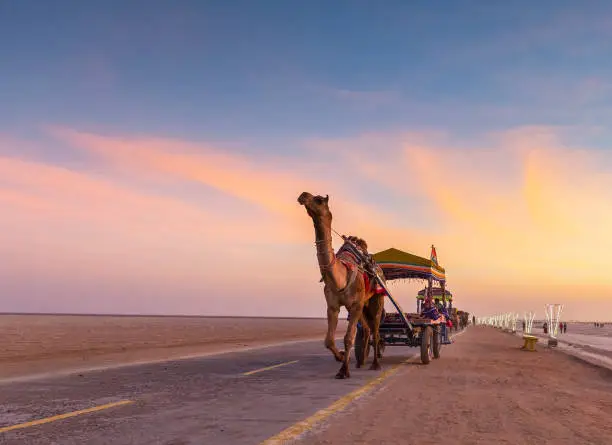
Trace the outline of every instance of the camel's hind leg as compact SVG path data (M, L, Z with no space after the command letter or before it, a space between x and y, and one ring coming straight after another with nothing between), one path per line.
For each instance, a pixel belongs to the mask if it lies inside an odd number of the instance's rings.
M376 296L372 297L369 303L370 309L369 313L371 314L371 328L374 335L373 341L374 355L373 361L370 370L377 370L382 369L379 362L380 334L379 330L384 303L384 295L378 295Z
M347 331L344 338L345 351L344 352L343 363L340 369L336 375L336 378L340 379L349 378L350 376L349 366L350 358L350 352L353 345L356 333L356 329L357 321L362 317L363 304L359 305L356 305L351 308L349 312L350 316Z
M369 356L371 347L371 341L370 343L371 335L371 328L369 324L364 319L364 321L367 326L368 327L364 329L364 337L365 335L364 344L364 348L363 361L362 366L366 362Z
M327 313L328 324L328 328L324 343L326 348L330 350L338 363L344 360L344 353L338 350L335 344L335 334L337 327L339 311L339 308L331 307L328 306Z
M362 349L359 354L355 353L357 361L356 366L358 368L364 365L366 361L369 354L370 347L370 343L369 343L371 332L369 324L366 319L366 317L362 315L361 319L362 331L361 335L362 335L361 343L360 344L355 340L355 348L359 347ZM357 330L357 336L359 333Z

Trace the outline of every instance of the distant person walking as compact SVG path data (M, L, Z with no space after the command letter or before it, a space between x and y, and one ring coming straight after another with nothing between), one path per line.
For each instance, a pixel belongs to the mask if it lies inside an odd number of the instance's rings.
M563 332L566 333L567 331L567 322L565 322L563 328Z
M544 334L547 334L548 332L548 324L545 322L543 325L543 330Z

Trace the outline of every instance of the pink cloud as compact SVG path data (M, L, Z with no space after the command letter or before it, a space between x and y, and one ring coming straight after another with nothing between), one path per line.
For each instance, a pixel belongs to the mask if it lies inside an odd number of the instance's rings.
M134 280L141 275L139 269L171 281L185 275L196 281L202 280L202 268L221 277L225 276L223 264L229 260L223 249L238 237L244 237L256 247L273 239L283 243L300 240L300 234L263 217L261 225L247 224L239 218L232 220L221 212L191 204L180 199L148 194L103 178L55 166L9 158L0 158L0 174L3 178L0 193L4 216L0 222L2 246L5 255L13 260L4 266L13 269L19 264L29 264L27 269L39 275L49 276L77 272L98 277L102 274Z
M341 165L334 164L332 160L283 161L276 159L252 159L240 155L230 154L206 145L200 146L182 141L108 137L66 129L55 128L53 134L74 146L96 155L118 167L140 174L156 174L163 178L173 178L178 181L189 181L206 185L221 191L232 197L254 204L270 212L285 225L309 229L310 224L303 209L296 202L297 197L303 190L315 193L325 193L338 196L334 201L336 208L340 210L337 220L341 221L342 215L358 226L357 230L368 230L369 224L363 215L376 214L390 222L394 219L392 213L377 211L359 200L358 196L350 194L350 185L343 184L343 179L351 174Z
M208 185L237 198L260 205L268 210L286 215L295 215L297 210L294 204L296 191L305 188L325 188L318 180L299 176L299 171L288 165L284 166L286 170L268 167L264 164L255 165L240 157L209 148L174 140L152 140L133 138L129 139L107 137L65 129L54 128L52 133L77 147L86 149L121 167L125 167L143 172L151 171L177 179L192 181Z

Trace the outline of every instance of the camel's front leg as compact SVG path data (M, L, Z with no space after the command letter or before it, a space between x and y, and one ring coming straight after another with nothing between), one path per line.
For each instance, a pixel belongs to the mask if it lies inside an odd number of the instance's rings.
M379 361L380 337L379 327L380 325L380 316L377 316L374 321L373 332L373 342L374 356L372 364L370 368L372 370L377 370L381 369Z
M354 342L356 331L356 327L357 321L361 318L363 307L363 305L356 305L350 309L350 318L344 340L345 349L344 354L343 363L340 369L336 375L336 378L340 379L349 378L350 376L349 366L350 358L350 352Z
M335 334L337 327L339 311L339 307L328 307L327 312L328 328L324 343L326 348L330 350L338 362L342 362L345 355L338 350L335 344Z

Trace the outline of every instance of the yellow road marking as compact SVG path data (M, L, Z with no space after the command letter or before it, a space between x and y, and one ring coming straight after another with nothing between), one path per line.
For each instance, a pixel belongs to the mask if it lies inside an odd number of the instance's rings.
M300 360L295 360L293 361L286 362L271 366L258 369L243 373L243 376L248 376L257 373L273 369L280 367L285 366L296 363Z
M135 403L130 400L124 400L122 401L116 402L85 409L63 414L50 417L15 425L0 428L0 433L16 430L48 423L90 413L96 412L115 407Z
M370 391L375 387L379 385L386 379L399 371L400 366L411 361L414 357L409 358L411 359L406 360L399 364L384 372L379 376L369 381L363 386L339 399L328 407L318 411L311 416L303 420L284 430L278 434L262 442L260 445L270 445L283 444L295 439L306 432L310 430L317 424L321 422L330 416L342 410L353 401Z
M416 355L384 372L379 376L369 381L363 386L339 399L328 407L318 411L311 416L301 421L282 431L278 434L260 443L260 445L271 445L284 444L297 438L312 429L313 427L332 415L342 410L352 402L370 391L380 384L386 379L399 371L401 366L412 361L420 362L420 355ZM463 333L463 331L449 337L452 339Z

